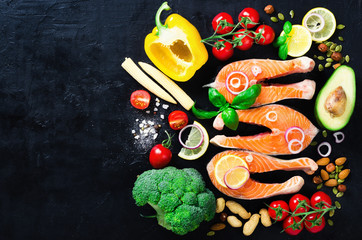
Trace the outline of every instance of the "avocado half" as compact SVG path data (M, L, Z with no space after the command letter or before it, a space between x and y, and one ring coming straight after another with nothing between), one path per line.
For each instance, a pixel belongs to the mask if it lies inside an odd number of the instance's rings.
M354 109L356 98L356 83L354 70L350 67L343 65L336 69L326 83L322 88L319 93L316 99L315 108L315 115L319 124L323 127L329 130L333 131L337 131L341 129L346 126L349 121Z

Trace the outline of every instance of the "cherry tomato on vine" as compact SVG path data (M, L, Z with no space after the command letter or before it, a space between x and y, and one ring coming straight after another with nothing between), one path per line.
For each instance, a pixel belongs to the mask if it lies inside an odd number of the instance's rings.
M171 136L166 132L168 139L165 140L161 143L163 144L158 144L153 147L150 152L149 159L151 165L155 168L160 169L158 168L163 168L168 165L172 157L172 153L169 148L171 145Z
M280 221L284 220L289 214L288 211L289 211L289 207L287 203L285 201L281 200L276 200L278 201L273 201L270 205L268 209L268 212L270 216L273 220Z
M252 22L257 23L259 22L260 17L258 12L253 8L244 8L240 13L238 17L239 22L240 22L242 17L249 17ZM249 29L255 27L256 25L257 24L248 23L246 27L245 26L242 22L242 27Z
M220 34L225 34L231 32L233 28L233 26L228 26L227 23L234 25L233 19L232 18L228 13L222 12L218 14L217 14L212 21L212 26L215 32L217 28L217 33ZM220 26L219 24L220 22L222 22ZM217 26L219 25L219 27Z
M248 33L246 33L244 32L248 30L242 29L240 29L234 34L232 39L233 41L237 38L241 38L240 40L242 44L243 45L237 46L236 47L237 49L245 51L251 48L254 42L253 38L254 36L254 34L250 32Z
M170 126L173 130L179 130L186 126L188 123L188 117L186 113L182 111L177 110L172 112L171 112L168 117L168 121Z
M311 206L314 208L321 208L323 209L328 208L332 206L332 202L330 197L325 193L321 191L317 191L319 192L314 193L311 198Z
M273 42L275 37L275 33L272 27L271 27L267 25L260 25L256 30L255 32L257 33L261 33L261 37L262 36L257 42L258 44L263 45L267 45Z
M301 223L301 218L297 216L293 217L292 216L288 216L283 222L283 228L286 233L290 235L297 235L302 231L304 227L303 223ZM299 222L300 224L298 224Z
M143 90L138 90L136 91L135 91L131 94L130 101L133 107L137 108L138 109L145 109L149 106L150 100L150 95L147 91Z
M324 216L320 217L321 215L316 213L312 213L307 216L304 221L304 225L308 232L315 233L322 231L325 226L325 220Z
M309 207L308 205L310 205L310 200L305 196L301 194L295 194L294 197L293 195L289 201L289 203L290 211L296 213L301 213L308 212L310 208Z
M231 43L223 41L224 40L219 40L219 41L214 44L216 45L212 48L212 52L215 57L216 58L221 61L225 61L231 57L233 57L232 56L234 52L233 45L232 47ZM224 46L220 45L223 44L220 42L223 42Z

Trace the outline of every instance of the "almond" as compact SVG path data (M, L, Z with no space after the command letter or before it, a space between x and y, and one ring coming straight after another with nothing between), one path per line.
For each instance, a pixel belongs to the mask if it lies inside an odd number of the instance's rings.
M324 181L328 180L329 178L329 174L327 172L327 170L326 172L323 168L321 171L321 176Z
M338 178L344 180L342 179L346 179L350 173L350 169L345 169L343 170L339 173Z
M227 226L223 223L216 223L214 224L209 228L214 231L218 231L223 229Z
M339 166L343 165L346 161L347 160L346 157L342 157L338 158L335 160L335 164L338 166Z
M316 161L317 165L321 166L325 166L330 163L330 159L326 157L324 158L322 158Z
M329 180L325 182L325 186L332 187L338 186L337 185L337 180L335 179L329 179Z

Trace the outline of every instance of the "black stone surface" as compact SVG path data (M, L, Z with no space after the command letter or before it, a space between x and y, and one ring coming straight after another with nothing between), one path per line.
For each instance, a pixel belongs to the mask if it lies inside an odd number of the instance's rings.
M160 118L161 113L167 117L172 110L183 110L179 104L166 109L161 108L155 115L134 109L129 102L130 92L143 88L121 68L120 64L126 56L136 61L150 62L143 49L144 37L154 28L154 14L163 1L124 1L66 0L32 1L2 0L0 4L0 239L205 239L210 223L204 223L195 231L183 237L179 237L157 225L156 220L142 218L139 213L152 214L150 207L136 207L130 193L137 175L152 168L148 162L148 153L153 145L162 141L166 136L163 130L170 130L166 121ZM344 37L343 52L351 57L350 66L354 68L357 78L357 100L355 110L350 122L343 130L346 135L345 141L336 145L331 131L325 139L320 133L316 138L317 142L328 141L333 145L332 159L342 156L348 157L347 166L353 170L346 183L348 189L344 197L338 199L343 206L333 217L334 227L327 226L322 232L315 235L304 231L295 238L280 232L283 227L278 223L269 228L259 225L250 239L358 239L362 231L360 226L361 206L361 110L360 96L361 88L361 48L362 4L360 0L342 1L265 1L185 0L181 1L169 1L172 11L181 14L197 27L203 38L212 34L211 21L216 14L222 11L228 12L235 18L244 7L253 7L259 11L263 23L270 24L278 34L282 28L282 23L272 23L263 10L267 4L273 4L277 12L282 12L289 20L289 11L293 9L295 13L294 24L300 23L305 13L311 8L321 6L328 8L335 14L338 23L346 24L346 28L335 33L332 40L336 42L339 35ZM209 48L209 60L190 81L178 84L203 108L211 107L207 99L207 90L200 87L212 81L223 65L233 61L252 58L266 58L277 59L277 50L270 46L254 46L250 51L238 52L228 61L223 63L214 59ZM172 150L174 154L171 165L179 168L194 167L201 172L207 185L218 197L223 195L210 183L205 167L210 158L224 149L211 146L205 155L196 161L185 161L177 157L180 146L174 137ZM294 175L301 175L306 181L301 193L309 197L317 190L310 177L301 172L277 172L255 175L255 179L266 182L281 182ZM157 139L134 140L131 130L139 130L136 119L154 121L164 126ZM315 69L312 73L294 75L278 79L279 83L298 81L308 78L316 80L318 92L332 72L332 68L322 72ZM316 125L313 113L314 99L310 101L300 100L291 100L280 102L302 112ZM289 195L264 200L240 201L250 212L256 212L274 199L289 200ZM245 239L241 230L228 228L216 234L215 239ZM239 134L250 134L260 132L261 128L243 124L238 128ZM315 147L310 146L300 154L292 157L306 156L316 159L320 158ZM199 120L213 137L217 132L212 127L212 120ZM315 43L307 55L311 57L318 54ZM152 94L151 113L155 105L155 96ZM322 189L336 200L329 188ZM193 115L189 113L190 122L194 120ZM281 156L287 160L293 156Z

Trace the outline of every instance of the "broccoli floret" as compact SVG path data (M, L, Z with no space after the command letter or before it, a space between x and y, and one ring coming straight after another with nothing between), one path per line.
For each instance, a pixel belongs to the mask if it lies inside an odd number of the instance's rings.
M182 235L197 229L202 221L210 221L214 217L216 205L216 201L214 195L209 189L205 188L205 184L200 173L195 169L191 168L179 169L170 166L163 169L146 171L139 176L136 181L132 192L134 200L139 207L148 204L154 208L157 212L156 216L158 220L158 224L171 231L177 234Z

